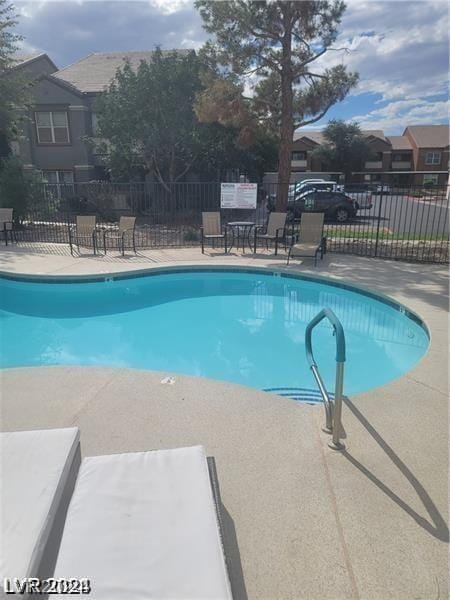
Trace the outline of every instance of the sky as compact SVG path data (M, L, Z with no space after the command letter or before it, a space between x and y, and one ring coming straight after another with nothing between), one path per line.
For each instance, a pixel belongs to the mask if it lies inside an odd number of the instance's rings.
M407 125L448 123L450 106L448 81L449 73L449 3L445 0L347 0L347 9L342 20L339 36L334 46L343 49L327 53L322 60L322 68L343 62L350 70L359 72L360 82L347 98L333 107L314 128L320 129L331 118L355 120L365 129L383 129L387 135L401 134ZM60 69L93 52L144 50L151 50L158 45L164 48L199 48L209 36L202 28L202 22L192 0L78 0L74 1L56 0L13 1L20 20L16 31L24 36L23 51L30 52L41 51L47 53Z

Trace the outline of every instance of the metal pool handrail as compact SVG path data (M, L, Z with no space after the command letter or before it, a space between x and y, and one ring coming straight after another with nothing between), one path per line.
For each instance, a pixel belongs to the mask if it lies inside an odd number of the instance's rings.
M341 427L342 403L344 371L344 365L346 358L346 350L344 329L340 321L331 309L325 307L308 323L305 333L305 343L306 357L312 372L315 378L324 402L326 417L326 424L324 431L332 434L332 442L329 443L330 447L337 450L341 450L346 446L340 441ZM315 326L319 324L326 317L332 325L336 339L336 373L335 384L334 403L330 398L323 381L313 354L312 347L312 332Z

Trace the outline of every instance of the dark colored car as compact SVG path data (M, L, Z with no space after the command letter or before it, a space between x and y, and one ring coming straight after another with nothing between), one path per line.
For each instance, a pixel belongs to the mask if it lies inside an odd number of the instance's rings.
M326 219L344 223L357 215L357 209L356 202L344 193L335 191L313 191L300 194L288 201L287 212L291 219L299 219L303 212L324 212ZM274 210L274 202L269 202L269 210Z
M344 184L344 192L361 193L372 191L373 191L373 187L371 183L362 182L360 183L348 183Z

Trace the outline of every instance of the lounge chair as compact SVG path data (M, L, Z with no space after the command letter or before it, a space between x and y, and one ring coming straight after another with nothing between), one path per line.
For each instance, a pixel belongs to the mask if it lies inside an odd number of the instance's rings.
M278 252L278 242L286 240L286 220L287 214L280 212L271 212L266 226L256 226L254 232L254 253L256 253L257 243L258 240L265 240L267 249L269 241L275 241L275 256Z
M13 208L0 208L0 231L4 233L5 241L5 245L9 244L8 243L8 233L9 233L11 241L17 241L16 231L15 230L13 218Z
M79 252L80 246L89 246L92 244L94 254L96 254L97 246L96 216L82 216L78 215L76 218L76 225L69 225L69 241L71 253L73 256L73 245L77 246Z
M104 249L105 255L107 251L107 241L112 241L116 243L117 247L121 249L123 256L125 253L125 242L127 238L131 238L133 249L136 255L135 232L135 227L136 217L132 216L121 216L120 219L118 229L110 230L105 230L103 235Z
M79 439L79 432L77 428L57 429L0 433L1 508L2 512L0 539L0 597L4 597L2 593L2 586L6 585L5 578L16 578L35 577L46 578L52 575L55 567L57 551L62 534L64 519L73 490L81 459Z
M323 233L324 223L324 213L302 213L299 232L298 235L299 241L293 243L288 251L287 264L289 264L289 259L295 256L302 257L314 257L314 264L317 265L317 254L320 252L322 260L326 249L326 238Z
M224 244L225 254L227 251L227 227L222 228L221 221L220 212L202 212L201 242L201 249L204 254L204 246L205 240L211 240L214 248L215 240L224 239Z
M211 481L211 473L202 447L195 447L90 457L83 460L67 515L54 573L54 577L89 577L92 587L92 597L97 599L126 600L131 598L186 599L231 599L232 595L220 536L220 499L215 506L214 492L216 488Z

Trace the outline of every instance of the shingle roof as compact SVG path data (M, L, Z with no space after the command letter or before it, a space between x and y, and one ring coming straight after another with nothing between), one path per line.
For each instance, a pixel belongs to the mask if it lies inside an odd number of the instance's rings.
M387 140L391 143L392 149L393 150L412 150L412 146L409 140L406 136L387 136Z
M19 53L21 52L14 54L13 59L15 66L17 66L31 61L41 56L45 55L45 53L38 52L32 53Z
M403 134L409 133L418 147L431 148L443 148L449 146L450 129L449 125L441 124L443 125L422 125L408 126Z
M19 52L13 55L13 68L21 67L36 60L40 58L46 58L54 67L56 71L57 68L53 62L45 52L25 53Z
M306 130L300 129L299 131L295 131L293 137L294 141L305 137L314 142L318 144L323 143L324 139L322 132L317 130Z
M154 51L138 51L136 52L118 52L94 53L64 68L53 74L56 77L68 82L83 92L99 92L104 91L115 77L117 69L124 66L125 62L128 60L133 68L137 68L141 61L151 61ZM177 53L187 54L190 50L176 50ZM175 50L165 50L163 54L174 52Z
M301 129L298 131L294 132L294 141L305 137L309 139L318 144L323 143L324 139L323 132L316 130L307 130ZM384 135L384 132L381 130L362 130L362 134L367 137L371 136L379 138L386 142L388 141Z

